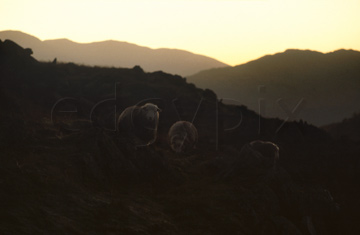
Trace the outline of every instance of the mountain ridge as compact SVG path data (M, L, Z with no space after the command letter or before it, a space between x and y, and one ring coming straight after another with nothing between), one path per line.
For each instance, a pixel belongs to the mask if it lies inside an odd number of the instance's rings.
M266 115L270 117L278 117L284 119L288 116L278 105L278 99L283 99L287 101L289 107L295 107L298 102L303 98L308 101L306 109L301 112L298 119L302 119L316 125L325 125L334 122L339 121L360 109L358 102L360 98L360 52L352 50L341 49L333 52L325 53L307 50L290 49L283 52L265 56L247 63L227 68L212 69L200 72L194 75L187 77L188 81L193 83L201 88L208 88L213 90L221 97L231 98L235 99L254 110L259 110L259 99L265 99L268 103ZM259 87L266 87L261 92L259 91Z
M131 68L137 65L141 66L146 71L153 72L159 70L174 74L178 74L182 76L190 75L205 69L216 67L224 67L228 65L213 58L183 50L163 48L154 49L127 42L114 40L108 40L85 43L80 43L64 38L59 39L41 40L34 36L18 31L9 30L5 31L0 31L0 37L2 40L9 39L16 42L23 47L30 47L34 52L34 56L37 60L44 61L51 61L56 57L58 61L65 62L71 62L93 66L123 67L127 67ZM108 48L107 53L103 53L101 48ZM91 50L91 54L86 50ZM82 56L84 54L87 56Z

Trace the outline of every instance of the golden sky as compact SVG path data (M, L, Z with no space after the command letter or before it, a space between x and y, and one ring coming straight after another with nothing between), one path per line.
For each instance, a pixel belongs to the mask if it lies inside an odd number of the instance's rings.
M360 50L360 0L221 0L61 0L0 0L0 30L19 30L42 39L68 38L73 41L80 42L102 41L110 39L129 42L153 48L174 48L187 50L195 53L209 56L231 65L237 65L257 58L264 55L283 51L290 48L308 49L327 52L342 48Z

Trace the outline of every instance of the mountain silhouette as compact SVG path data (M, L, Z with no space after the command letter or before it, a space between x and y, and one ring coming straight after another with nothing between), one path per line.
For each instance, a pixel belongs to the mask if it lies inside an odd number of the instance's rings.
M137 65L141 66L146 71L150 72L162 70L166 72L183 76L194 74L202 70L219 67L224 67L228 65L212 58L182 50L160 48L162 49L153 49L136 45L130 43L111 40L91 43L78 43L65 39L46 40L42 41L35 37L19 31L0 31L0 39L4 40L7 39L14 41L21 46L32 48L34 52L34 58L40 61L53 61L55 57L60 62L72 62L80 64L84 64L94 66L99 66L132 68Z
M267 117L278 117L284 119L288 118L295 111L291 118L298 120L302 119L316 125L324 125L340 121L360 109L360 52L352 50L339 50L326 54L314 51L290 49L284 52L265 56L259 59L233 67L214 69L203 71L187 78L191 82L200 87L214 90L220 98L232 98Z

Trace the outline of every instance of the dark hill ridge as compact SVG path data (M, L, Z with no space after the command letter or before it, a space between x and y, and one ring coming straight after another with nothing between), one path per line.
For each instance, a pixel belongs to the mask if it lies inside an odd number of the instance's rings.
M277 101L281 98L291 112L301 99L305 99L306 103L296 118L305 120L316 125L323 125L339 121L360 109L360 56L360 52L352 50L340 50L325 54L315 51L290 49L284 52L265 56L259 59L233 67L214 69L204 71L189 77L188 81L193 83L202 88L208 88L213 90L221 97L235 99L259 113L259 98L264 99L266 103L265 117L279 117L284 119L288 117Z
M357 166L359 152L350 144L344 146L332 141L324 131L303 122L286 122L281 129L282 120L261 118L254 112L243 106L227 105L217 101L216 95L210 90L198 89L181 77L160 72L146 73L139 67L121 69L80 66L72 63L41 63L33 59L27 50L8 40L0 43L0 185L0 234L47 234L52 233L69 234L291 234L359 234L360 229L356 217L359 210L358 198L359 170ZM155 144L145 148L134 149L126 140L112 131L115 104L119 113L126 107L148 99L162 107L158 139ZM245 168L241 165L234 165L241 158L243 144L255 139L271 140L280 147L280 160L275 170L268 172L260 168ZM168 128L180 118L191 121L196 113L194 124L199 130L199 143L196 150L185 155L173 154L166 139ZM240 127L232 129L241 120ZM236 169L230 175L228 169Z
M182 50L170 49L160 48L162 49L152 49L125 42L115 41L111 40L91 43L78 43L65 39L46 40L42 41L35 37L18 31L0 31L0 38L1 40L9 39L16 42L23 47L28 47L34 50L34 56L37 60L44 61L51 61L55 58L63 62L72 62L82 64L99 66L132 68L136 65L140 65L144 70L150 72L162 70L174 74L178 74L184 76L193 74L206 69L220 67L226 67L227 65L214 59Z

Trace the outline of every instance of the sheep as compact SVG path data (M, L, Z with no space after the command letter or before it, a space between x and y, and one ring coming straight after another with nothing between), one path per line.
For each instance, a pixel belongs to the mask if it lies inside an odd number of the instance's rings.
M275 144L271 142L267 141L255 140L256 141L252 141L249 145L252 150L254 155L257 155L257 153L260 153L262 157L261 156L261 160L264 166L272 166L275 170L276 164L276 163L279 159L279 147Z
M169 130L168 134L170 145L173 151L177 153L184 153L188 152L193 149L198 140L198 133L196 128L192 123L185 121L179 121L175 123L174 123Z
M223 179L229 179L239 177L247 178L249 182L254 182L252 181L260 182L271 178L276 171L276 163L279 159L279 148L276 144L266 141L256 140L251 142L244 145L241 149L239 155L233 163L227 167L227 168L221 175Z
M159 112L161 112L157 105L151 103L147 103L142 106L131 106L125 109L120 115L117 122L117 129L118 133L123 135L127 137L130 141L133 144L137 147L150 145L154 143L156 139L157 135L157 131L159 120Z

